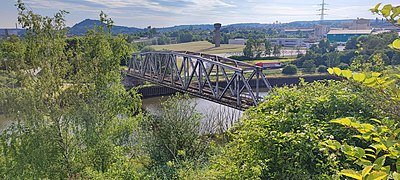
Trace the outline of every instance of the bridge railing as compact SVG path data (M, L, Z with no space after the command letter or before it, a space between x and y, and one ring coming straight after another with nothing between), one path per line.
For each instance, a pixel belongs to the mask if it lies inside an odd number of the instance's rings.
M128 75L147 81L155 83L181 91L186 92L192 95L232 107L238 109L245 109L251 106L256 105L263 99L260 96L260 89L265 88L270 89L271 87L261 67L238 61L213 55L189 52L145 52L147 53L134 54L128 65ZM250 84L251 81L255 81L255 85L254 90Z

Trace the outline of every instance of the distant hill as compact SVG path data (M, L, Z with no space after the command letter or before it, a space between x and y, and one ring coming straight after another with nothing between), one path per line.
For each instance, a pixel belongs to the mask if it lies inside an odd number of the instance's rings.
M214 29L214 25L208 24L204 24L202 25L179 25L171 27L157 28L156 29L157 31L162 32L169 32L183 30L212 30Z
M294 21L296 22L273 24L249 23L242 23L226 25L221 28L227 30L236 29L262 29L275 27L276 28L313 28L316 24L320 24L320 21ZM84 35L88 29L92 28L96 25L101 25L105 27L105 24L101 24L99 20L86 19L70 28L69 33L71 35ZM180 25L171 27L155 28L159 32L169 32L183 30L213 30L214 28L213 24L204 24L200 25ZM146 31L146 29L142 29L133 27L120 26L114 25L112 29L112 34L129 34ZM336 28L342 27L343 23L348 23L354 21L351 19L346 19L344 20L324 20L323 24ZM391 26L386 21L378 20L370 20L373 27Z
M87 30L92 28L96 25L98 26L102 26L106 28L106 25L98 20L96 20L86 19L81 22L76 24L68 30L70 35L75 35L79 36L84 35L87 31ZM143 29L132 27L118 26L114 25L112 29L112 33L115 34L129 34L144 31L144 29Z

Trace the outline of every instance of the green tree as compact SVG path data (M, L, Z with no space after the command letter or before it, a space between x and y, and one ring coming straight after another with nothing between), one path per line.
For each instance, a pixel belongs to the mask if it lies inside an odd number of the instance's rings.
M178 38L178 40L180 43L191 42L193 41L193 34L190 32L186 31L184 32L180 32Z
M346 44L345 49L348 50L353 50L358 49L358 39L357 41L358 36L355 36L351 37L349 41L346 42Z
M323 65L320 65L317 69L318 72L321 73L327 73L327 67Z
M307 60L303 63L302 67L304 68L303 71L306 72L311 73L315 73L316 68L315 64L313 60Z
M157 51L152 47L150 46L146 46L144 47L139 51L143 53L144 52L152 52Z
M295 65L290 65L292 64L285 66L282 71L282 73L288 75L292 75L297 74L298 69L297 68Z
M273 49L272 45L271 45L270 41L266 40L264 43L266 44L264 44L265 50L265 55L271 56Z
M394 65L399 65L400 63L400 52L395 52L395 53L391 60L391 64Z
M254 54L253 53L253 41L255 41L251 38L252 39L248 39L248 40L244 49L243 48L243 53L245 57L252 58L253 58Z
M333 52L335 52L336 47L331 45L332 44L328 41L322 40L317 44L319 45L313 45L310 49L310 50L315 52L316 53L323 54Z
M340 63L338 66L339 68L344 69L349 69L350 67L348 64L344 63Z
M367 57L363 55L359 55L357 56L356 56L352 58L350 66L352 70L360 70L364 69L369 68L371 64L369 63L367 63Z
M141 126L144 136L144 140L146 148L146 152L150 155L152 162L151 171L155 174L151 175L161 178L171 179L177 176L177 170L184 167L187 162L192 162L198 165L206 159L210 139L200 133L200 124L201 116L195 109L196 104L188 98L190 96L177 94L179 95L171 97L166 101L161 104L161 111L156 113L151 114L148 120L143 121Z
M9 41L16 46L21 42L22 48L13 50L1 60L6 62L6 69L9 74L16 74L17 83L12 87L6 87L0 94L0 102L5 114L16 122L0 135L0 179L45 179L90 178L90 176L116 178L139 178L140 174L138 170L140 166L132 160L134 146L130 138L135 129L136 125L141 118L140 107L141 101L135 91L127 92L121 83L120 68L120 61L127 54L121 45L127 44L123 37L112 37L110 32L99 26L91 30L72 47L68 47L64 19L65 11L61 11L53 17L45 17L35 14L27 9L22 1L18 1L19 16L18 20L23 27L27 29L26 36L20 41ZM101 20L111 29L112 22L105 14L101 13Z
M170 44L171 43L171 39L165 36L163 36L159 38L158 41L158 45L163 45Z
M282 46L279 45L275 45L273 48L273 50L272 54L277 57L280 56L281 52Z
M262 40L260 39L255 39L252 44L253 48L252 48L253 50L256 58L260 58L262 53L263 53L263 51Z
M157 31L154 27L153 29L152 26L148 26L147 28L147 32L149 36L149 38L153 38L157 33Z
M385 67L384 66L384 62L385 62L384 58L388 59L388 58L385 54L379 53L374 54L371 58L372 64L373 65L372 70L375 71L379 72L383 71Z
M338 54L336 53L326 53L328 54L324 54L323 58L324 57L326 58L326 62L325 60L327 66L330 67L334 67L340 64L340 60Z

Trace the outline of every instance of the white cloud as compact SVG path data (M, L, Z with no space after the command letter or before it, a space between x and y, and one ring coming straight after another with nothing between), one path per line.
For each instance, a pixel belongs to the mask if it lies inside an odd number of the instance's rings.
M310 8L300 8L285 6L275 6L277 5L272 6L260 5L262 6L257 6L252 9L254 11L252 11L254 15L261 15L280 16L311 16L317 14L317 13L314 9Z
M62 9L72 12L68 17L73 17L74 23L83 19L97 17L101 10L108 14L119 25L145 27L149 25L158 27L165 26L171 26L179 24L199 24L219 22L226 24L245 22L270 23L276 21L287 22L301 20L318 20L317 11L320 0L304 0L300 1L286 0L24 0L37 12L48 12L51 10L55 11ZM376 3L371 1L359 0L326 0L329 9L327 19L358 18L356 17L375 18L367 10ZM386 3L399 4L393 0L382 0Z
M100 12L98 11L93 9L83 4L76 3L72 4L68 2L60 1L52 1L50 2L46 0L27 0L26 3L30 8L41 9L58 10L71 10L75 11L94 12Z
M156 11L179 14L190 14L195 12L199 13L204 12L208 12L220 8L226 8L235 7L235 5L227 3L222 0L192 0L172 1L168 1L171 2L179 3L183 2L186 3L186 6L167 6L160 3L149 0L85 0L88 1L95 2L100 4L105 5L110 8L127 7L134 7L146 9Z

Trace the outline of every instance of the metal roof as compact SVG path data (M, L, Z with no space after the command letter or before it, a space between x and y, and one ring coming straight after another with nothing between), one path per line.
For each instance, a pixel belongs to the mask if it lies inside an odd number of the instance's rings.
M372 30L373 29L363 30L356 30L342 29L338 29L340 30L334 29L336 30L331 30L327 33L330 34L371 34Z

